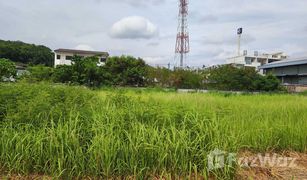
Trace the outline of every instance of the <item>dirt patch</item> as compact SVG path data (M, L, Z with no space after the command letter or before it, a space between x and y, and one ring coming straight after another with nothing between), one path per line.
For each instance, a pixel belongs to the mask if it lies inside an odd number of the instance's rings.
M20 175L12 175L8 176L3 176L1 177L0 175L0 179L9 180L51 180L55 178L53 178L48 176L40 175L26 175L28 176Z
M277 179L277 180L281 179L290 180L294 179L295 180L307 180L307 154L293 152L273 153L258 154L247 151L239 153L239 167L236 174L236 179L244 179L248 180L252 179L257 180L273 180Z

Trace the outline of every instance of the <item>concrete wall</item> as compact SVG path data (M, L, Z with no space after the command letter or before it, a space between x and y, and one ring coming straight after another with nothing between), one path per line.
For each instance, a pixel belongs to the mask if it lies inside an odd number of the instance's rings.
M55 53L55 62L54 64L55 66L60 65L71 65L71 61L70 60L66 60L66 56L72 56L75 54L65 53ZM62 57L59 59L57 59L57 55L59 55Z
M307 91L307 85L303 86L305 85L287 85L285 86L289 92L293 92L298 93Z
M235 57L227 59L227 61L225 61L229 64L245 64L245 56L239 56Z

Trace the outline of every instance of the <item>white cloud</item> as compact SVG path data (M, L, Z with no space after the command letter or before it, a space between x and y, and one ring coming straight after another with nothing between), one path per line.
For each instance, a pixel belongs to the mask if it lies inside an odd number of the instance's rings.
M125 39L150 39L157 36L158 34L158 28L151 22L147 19L143 17L137 16L129 16L131 17L126 17L122 19L114 24L113 25L110 31L110 35L112 38Z
M77 46L73 49L81 50L92 51L95 49L90 46L85 44L81 44Z
M158 65L161 66L166 66L168 63L170 59L170 57L164 56L150 56L148 57L143 57L143 58L146 62L147 63L154 66Z
M151 42L147 44L147 46L156 47L160 45L160 43L158 42Z
M205 36L202 40L200 40L203 44L204 45L236 45L238 40L237 41L237 36L233 36L219 35L213 35L209 36ZM248 34L243 34L242 37L241 42L245 44L250 44L257 40L252 36Z
M297 44L291 43L286 44L282 45L282 49L284 50L288 50L285 52L289 53L287 54L290 55L290 58L301 57L306 57L307 55L306 49L304 47L296 45Z

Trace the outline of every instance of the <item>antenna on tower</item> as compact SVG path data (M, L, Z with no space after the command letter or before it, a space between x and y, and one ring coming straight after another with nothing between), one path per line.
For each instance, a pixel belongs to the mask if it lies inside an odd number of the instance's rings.
M179 0L179 6L178 25L178 29L176 43L175 53L180 56L180 68L183 68L184 66L184 62L186 59L186 54L190 52L189 41L188 22L187 15L188 17L188 0Z

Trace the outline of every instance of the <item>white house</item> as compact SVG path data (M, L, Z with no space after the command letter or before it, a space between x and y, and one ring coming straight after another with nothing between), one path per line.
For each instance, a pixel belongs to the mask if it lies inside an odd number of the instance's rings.
M99 57L100 62L99 63L98 65L103 65L106 61L109 55L107 52L93 51L76 50L70 49L58 49L54 51L55 55L54 65L56 66L61 65L71 65L72 63L72 61L71 61L74 55L76 55L82 57L88 57L95 56Z
M259 67L266 64L279 61L285 60L289 57L284 53L282 52L269 54L263 53L265 54L259 54L259 52L255 51L253 55L248 54L246 50L245 50L243 54L243 55L232 57L227 59L227 64L232 64L236 66L254 67L257 70L259 70Z

